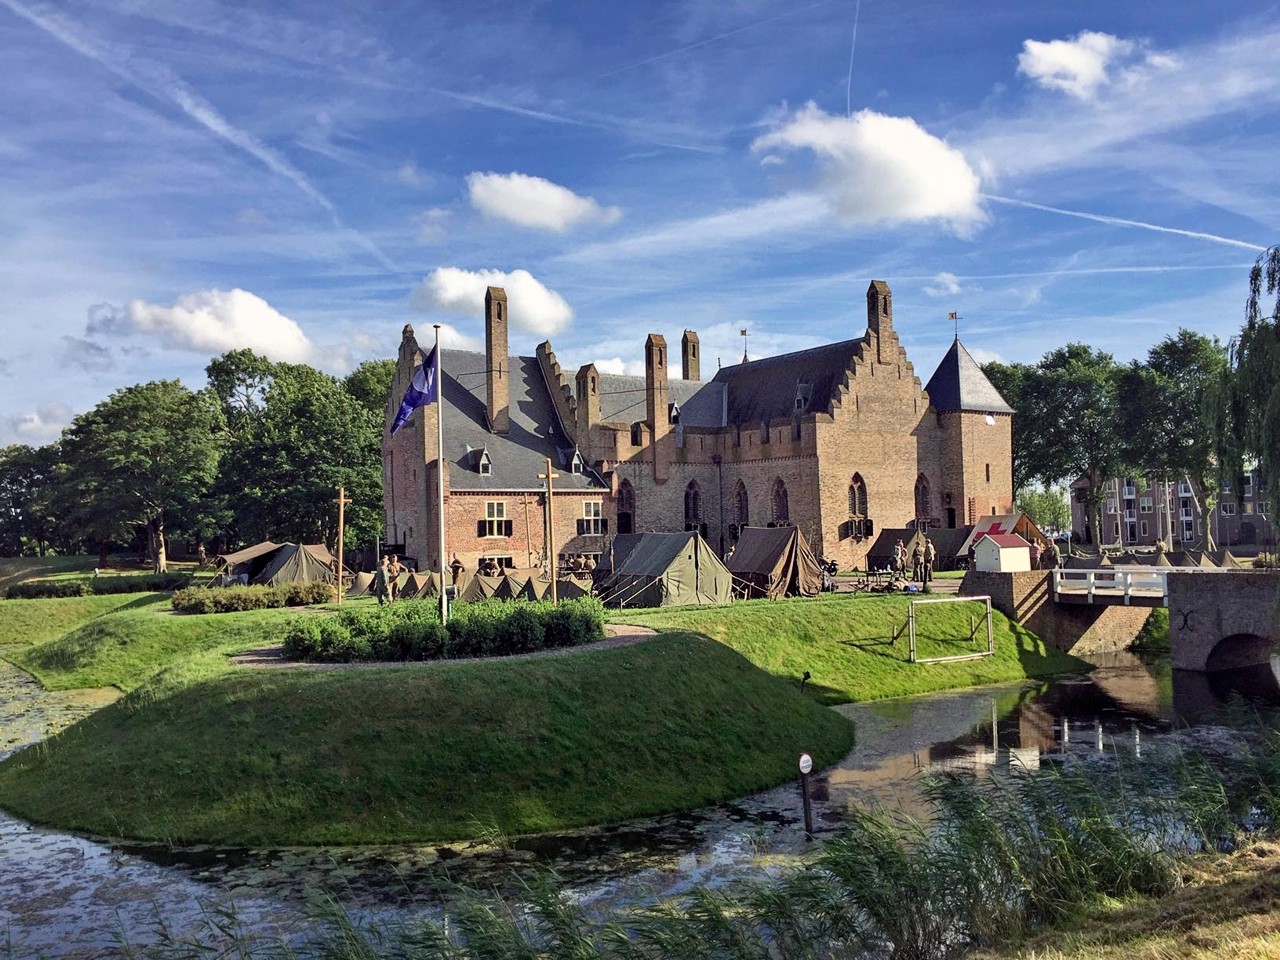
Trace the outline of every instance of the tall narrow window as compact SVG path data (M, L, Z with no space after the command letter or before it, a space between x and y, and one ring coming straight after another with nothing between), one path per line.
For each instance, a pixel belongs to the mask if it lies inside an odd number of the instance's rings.
M628 534L634 531L635 495L634 488L629 480L624 479L620 484L617 496L617 532L621 534Z
M772 509L773 521L777 524L783 524L789 522L789 502L787 489L784 481L779 477L774 481L772 492Z
M583 505L583 517L578 521L578 535L598 536L604 534L604 523L602 509L602 503L598 501L585 501Z
M697 529L701 522L701 506L700 489L697 481L691 481L686 488L684 512L685 516L685 530Z
M915 485L915 500L916 518L930 517L931 513L931 495L929 482L924 475L920 474Z
M749 506L748 493L745 485L740 479L735 488L734 498L735 514L735 522L740 526L745 526L749 524Z
M481 523L481 535L485 537L510 537L512 533L512 521L506 518L506 503L502 501L487 501L485 505L485 518Z
M859 473L854 473L849 489L849 505L850 517L861 518L868 516L868 504L866 484Z

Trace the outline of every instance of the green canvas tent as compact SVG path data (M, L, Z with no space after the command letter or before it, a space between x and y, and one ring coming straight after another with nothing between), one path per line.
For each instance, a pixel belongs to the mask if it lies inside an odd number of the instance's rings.
M733 576L695 530L681 533L646 533L641 535L627 555L601 587L600 594L605 604L621 607L651 607L696 604L729 604L732 600Z
M741 597L778 599L788 596L817 596L821 590L822 578L817 559L797 527L747 527L742 529L737 543L727 565L734 578L735 589Z
M293 583L319 582L336 583L335 569L322 559L315 547L301 544L284 544L268 557L268 561L250 582L272 586ZM321 547L324 556L332 557L327 550Z
M474 575L462 593L461 599L470 602L479 602L493 598L503 580L503 577L493 577Z
M356 574L351 586L347 590L346 596L350 598L372 595L373 574L361 572Z

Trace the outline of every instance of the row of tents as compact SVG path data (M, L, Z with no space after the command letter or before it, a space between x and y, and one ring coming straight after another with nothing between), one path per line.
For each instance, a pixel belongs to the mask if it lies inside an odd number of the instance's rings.
M514 599L539 600L550 597L550 579L544 579L540 567L526 570L513 569L495 577L462 574L456 583L459 598L471 602ZM440 597L440 574L410 572L399 576L397 595L403 599ZM346 594L348 598L374 595L374 578L372 573L357 573ZM568 599L585 595L589 592L585 585L575 580L562 579L557 582L557 598Z

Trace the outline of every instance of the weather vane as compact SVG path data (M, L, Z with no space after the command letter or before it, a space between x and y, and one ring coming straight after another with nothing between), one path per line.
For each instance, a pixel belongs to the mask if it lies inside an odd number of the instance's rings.
M740 335L742 336L744 344L744 350L742 362L744 363L748 362L747 345L748 331L745 327L740 330Z

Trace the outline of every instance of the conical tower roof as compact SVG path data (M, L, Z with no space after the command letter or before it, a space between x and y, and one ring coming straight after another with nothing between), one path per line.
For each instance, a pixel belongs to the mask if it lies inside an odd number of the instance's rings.
M961 411L995 413L1014 413L1013 409L1004 400L982 371L980 366L957 338L926 385L926 391L935 410L942 412Z

